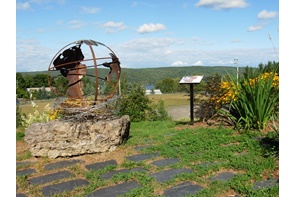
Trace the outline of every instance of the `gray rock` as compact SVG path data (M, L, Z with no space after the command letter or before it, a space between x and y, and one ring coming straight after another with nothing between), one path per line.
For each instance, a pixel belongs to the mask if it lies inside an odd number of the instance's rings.
M32 155L37 157L42 156L52 158L72 156L83 155L81 154L98 153L112 151L125 140L129 138L130 120L128 114L119 118L111 120L86 121L82 122L77 122L66 120L56 120L45 123L34 123L29 126L25 133L25 141L29 144Z

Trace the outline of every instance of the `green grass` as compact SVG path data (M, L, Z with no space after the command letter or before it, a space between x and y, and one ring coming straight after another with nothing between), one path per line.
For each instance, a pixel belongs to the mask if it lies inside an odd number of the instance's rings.
M265 180L267 178L272 178L274 173L278 170L278 157L274 146L278 146L278 143L273 143L271 148L267 146L263 146L257 138L267 139L268 137L260 133L245 133L241 134L231 129L225 128L213 129L215 128L188 128L180 130L176 129L177 122L164 121L166 122L148 122L132 123L131 132L131 137L127 142L126 146L136 146L141 145L152 144L154 145L144 150L144 153L159 153L166 158L178 158L180 162L169 167L182 168L189 168L195 171L191 174L184 174L165 184L155 186L153 181L148 179L145 174L140 174L146 180L143 188L137 191L137 196L151 196L155 195L152 191L166 189L179 182L184 181L193 181L205 187L197 196L221 196L232 190L236 191L243 196L278 196L278 186L269 189L253 190L253 182ZM209 183L204 177L210 177L221 171L229 171L234 172L238 175L226 183L216 182ZM213 165L204 167L199 164L205 162L216 162ZM274 154L267 154L270 150ZM125 163L125 165L132 165L132 163ZM128 179L136 179L133 176ZM149 170L153 171L153 166ZM148 189L153 187L153 190Z
M185 105L189 105L190 103L189 98L190 100L189 94L183 93L175 93L173 94L154 94L148 95L148 98L157 103L159 100L163 100L165 105L165 107L178 106Z

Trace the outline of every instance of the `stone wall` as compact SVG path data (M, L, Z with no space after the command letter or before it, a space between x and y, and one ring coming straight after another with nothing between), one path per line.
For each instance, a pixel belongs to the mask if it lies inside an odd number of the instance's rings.
M128 139L130 127L130 119L128 115L126 115L113 120L105 120L77 122L62 120L56 120L45 123L34 123L29 126L25 134L25 141L29 144L32 155L37 157L42 156L48 156L49 158L53 158L69 156L75 156L83 154L98 153L115 150L117 146L121 144L123 141Z

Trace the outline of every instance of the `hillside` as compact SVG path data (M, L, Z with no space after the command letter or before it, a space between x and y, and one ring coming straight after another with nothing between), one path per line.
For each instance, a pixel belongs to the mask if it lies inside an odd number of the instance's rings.
M205 78L216 73L222 75L227 75L228 73L232 75L236 75L236 67L214 66L189 66L187 67L168 67L146 68L122 68L122 73L121 77L125 77L127 81L139 83L145 85L150 84L154 84L158 81L160 81L166 78L179 78L180 80L183 76L198 75L203 75ZM41 71L37 72L21 72L22 75L48 74L48 72L49 71ZM104 77L108 74L109 70L104 68L99 68L98 71L100 77ZM239 74L243 73L245 68L239 68ZM49 74L51 75L56 75L60 72L55 72L51 71ZM87 72L92 73L90 68Z

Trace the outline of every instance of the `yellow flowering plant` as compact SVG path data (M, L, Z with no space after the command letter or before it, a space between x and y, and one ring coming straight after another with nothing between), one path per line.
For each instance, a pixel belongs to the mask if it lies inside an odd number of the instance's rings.
M43 113L40 113L38 110L38 106L33 102L32 101L33 113L34 114L29 113L27 117L24 115L21 116L22 125L26 130L32 123L41 122L48 122L48 121L60 118L60 116L59 111L55 110L54 111L51 107L50 108L48 103L44 108Z
M257 77L253 78L244 78L238 86L237 91L236 97L231 101L231 105L237 115L237 126L241 127L245 129L254 129L263 130L271 118L278 115L279 88L279 76L277 72L278 66L273 68L273 71L269 72L264 72L260 73ZM231 90L234 91L234 89Z

